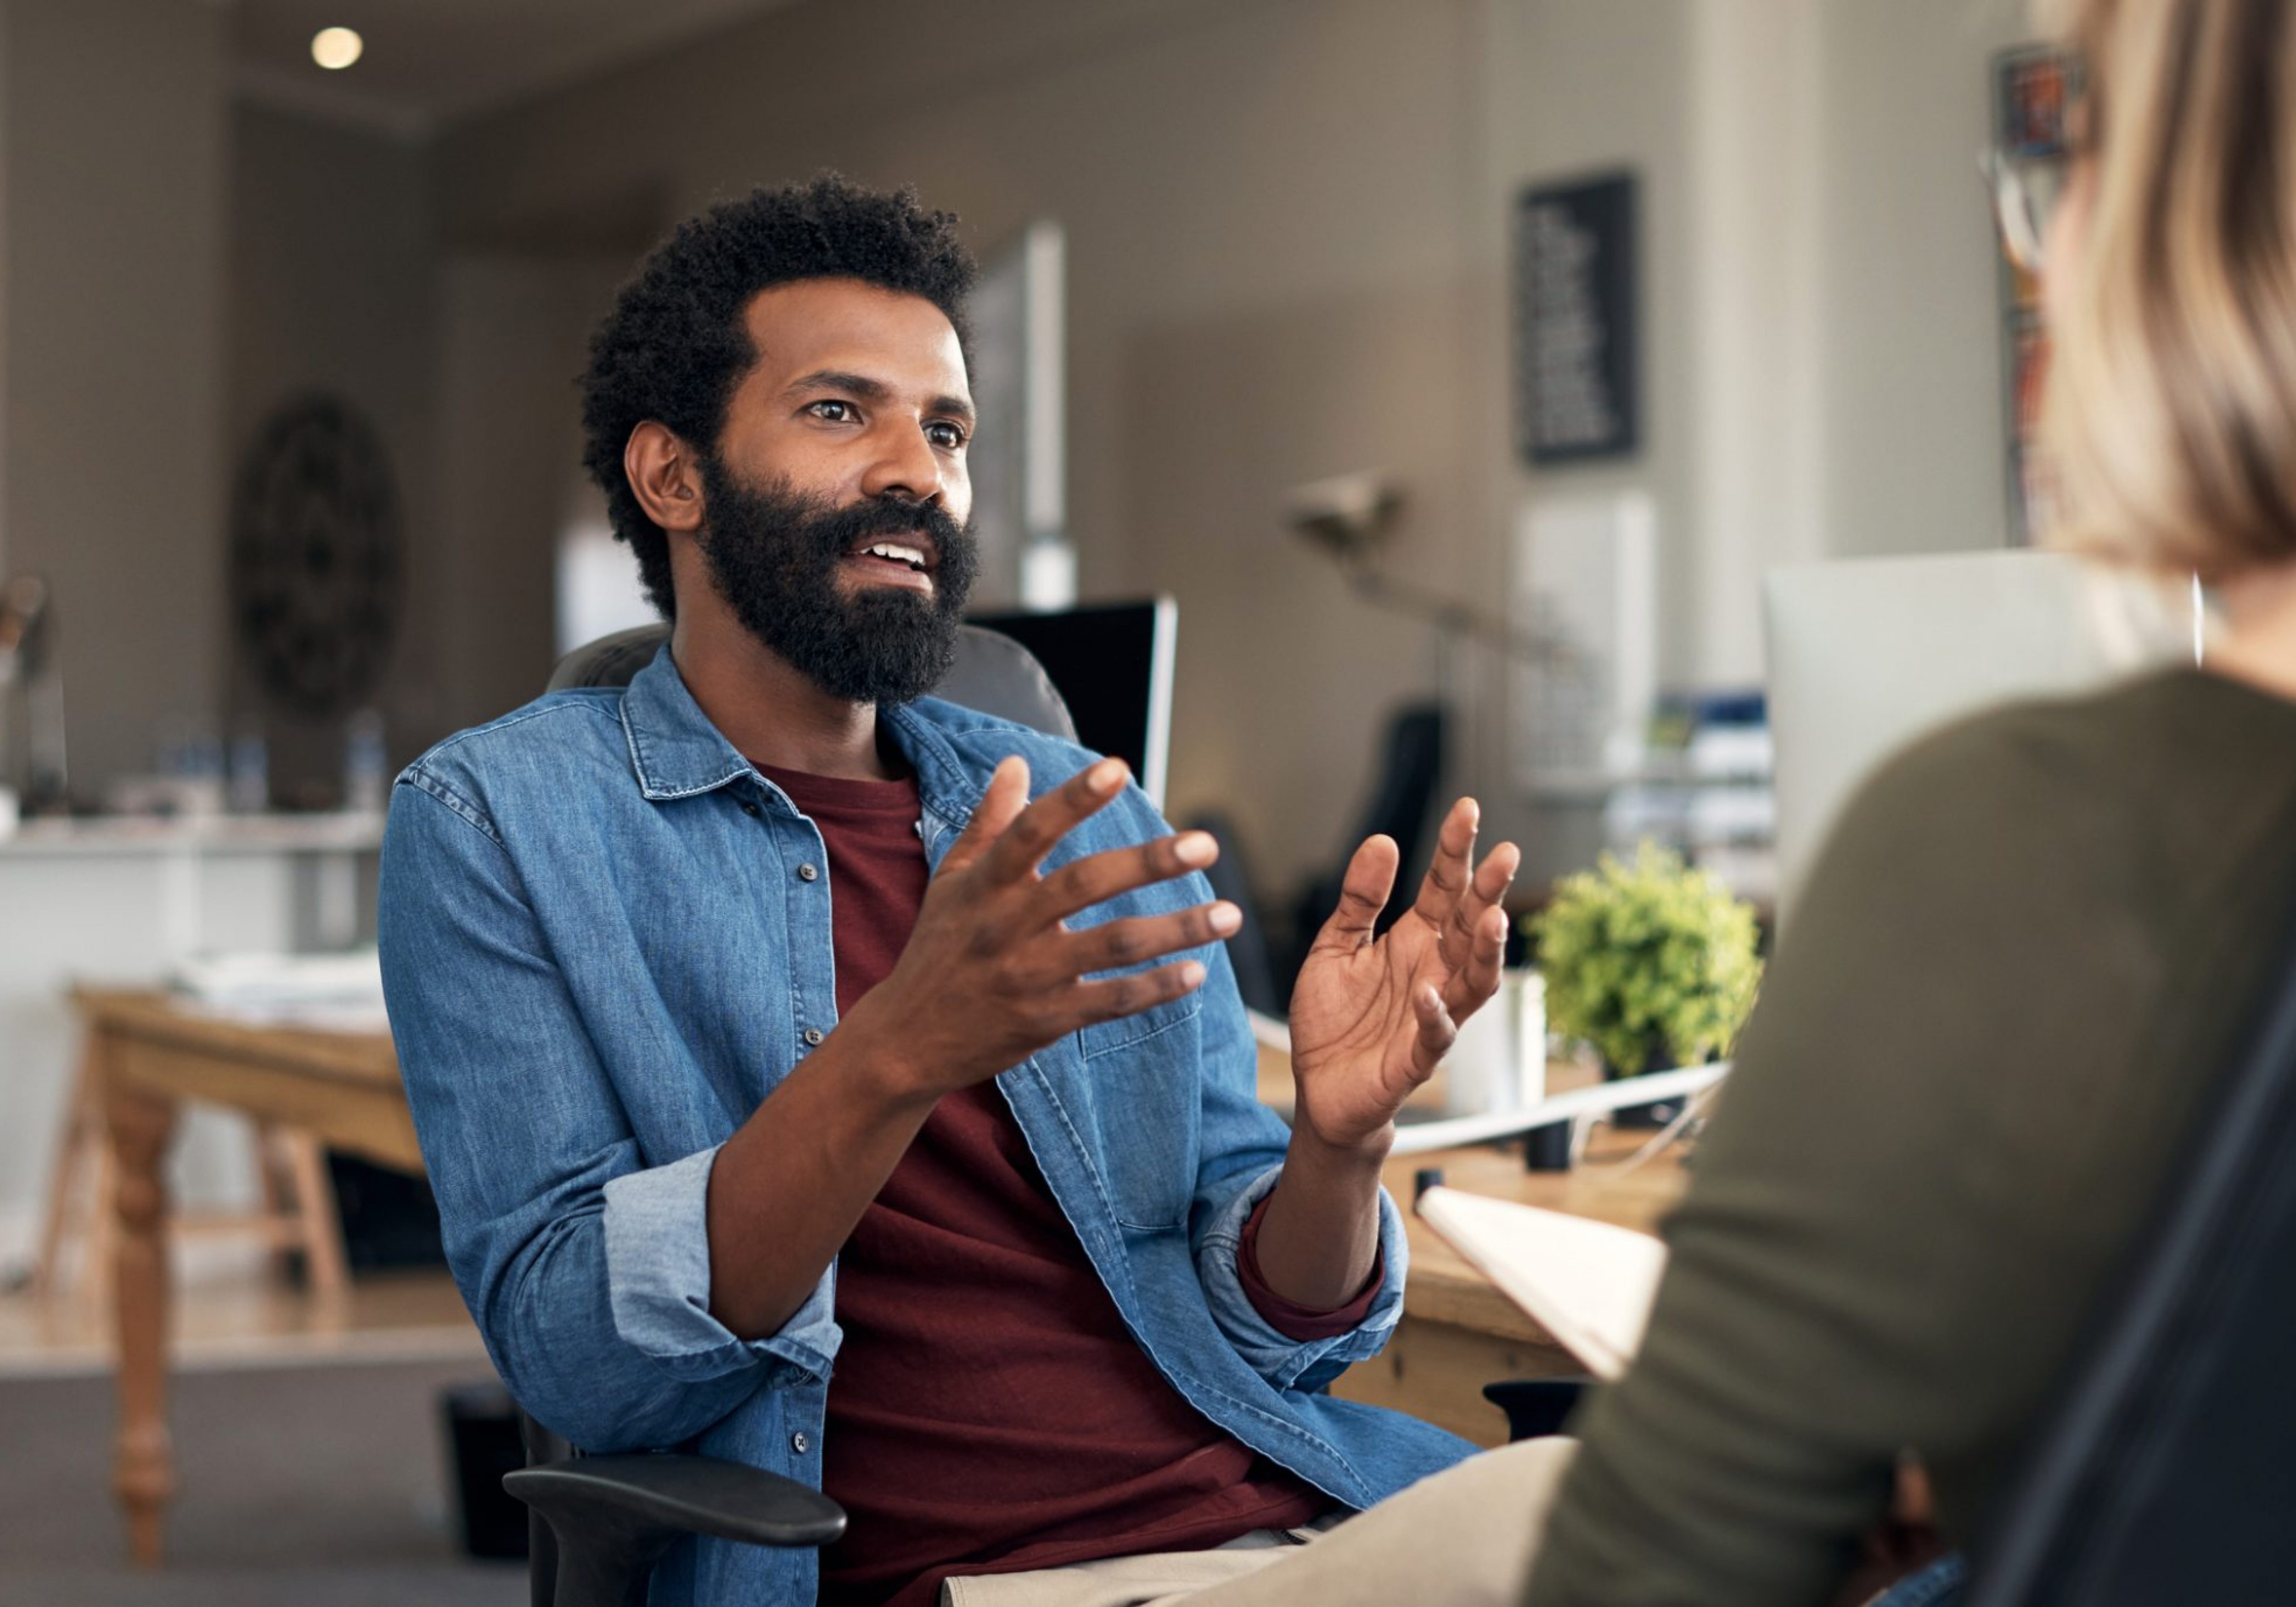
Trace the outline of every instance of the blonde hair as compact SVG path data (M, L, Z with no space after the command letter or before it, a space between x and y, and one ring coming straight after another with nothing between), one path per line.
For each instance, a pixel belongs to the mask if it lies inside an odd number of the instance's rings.
M2044 429L2061 490L2053 544L2153 572L2194 570L2209 581L2296 556L2296 33L2290 0L2044 0L2087 67L2090 169L2086 238L2056 295Z

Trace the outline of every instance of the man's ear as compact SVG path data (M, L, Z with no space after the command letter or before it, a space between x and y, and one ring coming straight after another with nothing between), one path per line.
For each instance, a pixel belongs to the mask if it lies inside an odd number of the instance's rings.
M698 531L703 521L704 499L698 456L681 438L660 422L649 420L636 425L626 444L623 462L627 480L647 517L664 530Z

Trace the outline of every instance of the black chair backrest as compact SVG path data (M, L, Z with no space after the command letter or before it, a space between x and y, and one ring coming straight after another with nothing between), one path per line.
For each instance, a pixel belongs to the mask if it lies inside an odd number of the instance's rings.
M1037 660L1016 641L986 627L966 625L960 627L955 663L933 695L1073 742L1076 731L1065 702ZM545 690L624 685L652 660L670 632L667 623L640 627L601 637L568 654L555 668Z
M1408 705L1393 715L1387 734L1378 789L1347 849L1374 834L1386 833L1397 841L1402 873L1390 909L1397 913L1415 897L1416 888L1406 884L1407 873L1417 864L1442 776L1445 754L1446 718L1440 705Z
M2188 1602L2226 1607L2296 1601L2289 1551L2278 1527L2296 1505L2296 967L2284 965L2244 1051L2202 1119L2183 1173L2162 1194L2162 1208L2087 1357L1976 1549L1971 1607L2145 1607Z
M1218 847L1218 857L1204 873L1215 896L1235 905L1240 914L1239 927L1226 942L1240 997L1249 1008L1280 1020L1288 1013L1287 994L1276 982L1272 951L1259 914L1250 863L1235 823L1223 811L1205 810L1185 822L1185 829L1201 831L1212 836Z
M1337 906L1344 883L1346 865L1357 845L1374 834L1388 834L1398 845L1398 871L1388 905L1376 923L1382 932L1410 906L1417 892L1416 873L1445 762L1446 719L1439 705L1413 704L1396 710L1386 728L1374 794L1335 865L1310 877L1300 889L1292 906L1291 943L1272 981L1277 995L1287 998L1308 952L1323 924Z

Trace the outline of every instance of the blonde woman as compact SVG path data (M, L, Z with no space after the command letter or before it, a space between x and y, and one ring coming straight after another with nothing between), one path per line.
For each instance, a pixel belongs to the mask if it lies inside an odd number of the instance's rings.
M1936 1524L1953 1544L1977 1533L2081 1340L2094 1303L2154 1207L2162 1180L2284 954L2296 874L2296 0L2072 0L2054 11L2087 70L2074 169L2040 242L2056 357L2049 403L2065 544L2103 562L2211 586L2224 621L2205 667L2155 674L2098 695L1983 716L1915 747L1862 793L1832 840L1742 1045L1732 1089L1669 1235L1672 1262L1637 1368L1590 1408L1526 1587L1529 1607L1611 1603L1787 1607L1838 1600L1857 1537L1886 1517L1898 1453L1910 1447L1934 1485Z

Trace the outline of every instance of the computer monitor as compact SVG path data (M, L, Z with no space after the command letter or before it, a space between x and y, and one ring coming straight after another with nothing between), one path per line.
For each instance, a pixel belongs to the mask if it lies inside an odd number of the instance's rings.
M2192 613L2057 553L1992 550L1976 553L1844 561L1775 570L1764 580L1764 611L1769 709L1775 750L1780 926L1844 802L1882 760L1927 730L1993 704L2023 697L2077 693L2194 649Z
M1101 753L1127 760L1144 791L1160 809L1164 807L1177 627L1177 603L1168 595L1144 601L1100 604L1054 612L1018 612L972 616L972 621L1014 638L1039 660L1069 708L1082 744Z

